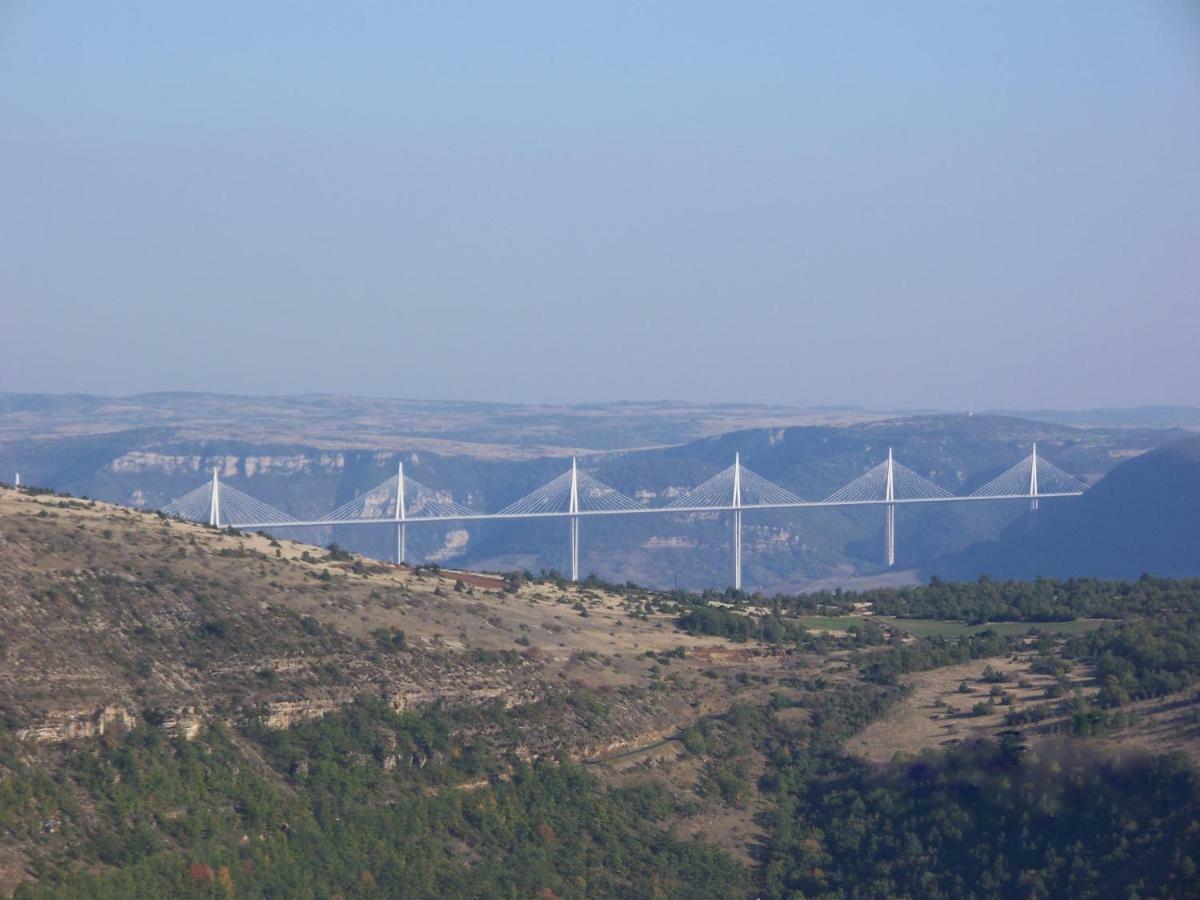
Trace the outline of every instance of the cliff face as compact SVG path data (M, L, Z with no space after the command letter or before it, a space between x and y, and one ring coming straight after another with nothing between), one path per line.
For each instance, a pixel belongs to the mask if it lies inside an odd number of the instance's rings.
M19 739L43 743L55 743L77 739L97 737L113 732L134 727L138 722L127 708L120 706L107 706L99 709L77 708L59 709L23 728L18 729L16 734ZM186 737L190 730L186 725L180 728L176 719L172 724L177 732Z
M283 455L229 454L172 454L138 450L123 454L108 464L108 469L116 474L152 473L165 476L193 476L202 478L217 468L223 478L242 477L251 478L262 475L337 474L343 471L345 466L345 453L296 453Z

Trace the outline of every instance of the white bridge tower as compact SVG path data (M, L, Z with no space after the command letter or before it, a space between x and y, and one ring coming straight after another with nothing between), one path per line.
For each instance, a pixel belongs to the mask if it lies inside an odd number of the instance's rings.
M579 582L579 504L578 475L576 458L572 457L569 503L568 510L570 514L570 578L572 582Z
M213 471L211 490L209 518L209 524L214 527L220 527L220 484L218 474L218 468L214 466Z
M1032 499L1030 505L1031 510L1038 510L1038 466L1037 447L1036 442L1032 444L1031 466L1029 492Z
M741 476L740 453L735 453L735 460L733 472L732 498L733 514L733 589L740 591L742 586L742 519Z
M885 537L886 545L886 562L888 567L893 567L895 563L895 488L893 451L890 446L888 452L885 487L886 515Z
M406 537L405 485L403 461L398 462L397 489L397 496L395 513L396 529L396 561L398 565L404 564L406 549L405 545Z

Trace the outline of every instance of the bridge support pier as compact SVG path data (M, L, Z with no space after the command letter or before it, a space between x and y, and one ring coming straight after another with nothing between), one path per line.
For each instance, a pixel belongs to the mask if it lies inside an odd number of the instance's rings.
M742 586L742 512L738 510L733 512L733 521L732 525L733 537L733 589L740 591Z
M570 581L579 582L579 519L578 476L576 460L573 456L572 461L569 503L570 521Z
M732 539L733 545L733 588L739 592L742 588L742 542L741 477L740 453L735 453L735 459L733 479L733 498L732 505L734 506L732 527L733 531Z
M885 541L886 545L886 564L889 568L895 565L895 503L889 502L886 507ZM890 501L895 500L894 483L893 449L889 447L886 473L885 500Z
M397 487L397 495L395 512L396 528L396 562L399 566L405 562L406 550L406 540L405 481L402 459L398 464Z
M579 582L579 518L574 516L570 518L570 580L573 582Z
M885 529L886 553L886 562L888 567L893 567L895 563L895 508L894 504L889 504L886 508L886 525Z

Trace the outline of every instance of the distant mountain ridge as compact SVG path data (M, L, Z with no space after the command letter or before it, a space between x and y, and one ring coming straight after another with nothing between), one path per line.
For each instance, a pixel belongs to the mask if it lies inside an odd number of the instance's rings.
M329 449L420 449L460 456L522 458L681 444L705 436L754 427L845 424L889 418L895 414L852 407L799 407L776 404L662 401L555 404L423 400L313 394L286 396L244 396L190 392L164 392L115 397L80 394L24 394L0 392L0 442L54 437L81 436L152 427L173 429L180 438L246 440L268 443L302 444Z
M1176 427L1200 430L1200 407L1169 405L1146 405L1137 407L1103 408L1076 410L1046 409L993 411L997 414L1009 415L1031 420L1051 422L1078 427Z
M1029 511L1006 527L997 541L983 542L933 564L931 571L947 577L974 577L984 573L997 578L1063 577L1084 576L1120 579L1135 578L1145 573L1166 577L1200 576L1200 436L1176 441L1118 465L1080 499L1067 503L1044 503L1037 512Z

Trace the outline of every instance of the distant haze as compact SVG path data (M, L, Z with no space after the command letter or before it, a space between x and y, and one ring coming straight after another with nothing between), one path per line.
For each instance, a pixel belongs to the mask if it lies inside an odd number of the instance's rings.
M175 389L565 402L625 398L975 409L1200 404L1200 8L1193 2L823 3L732 4L69 3L0 3L0 391L85 391L114 394Z

